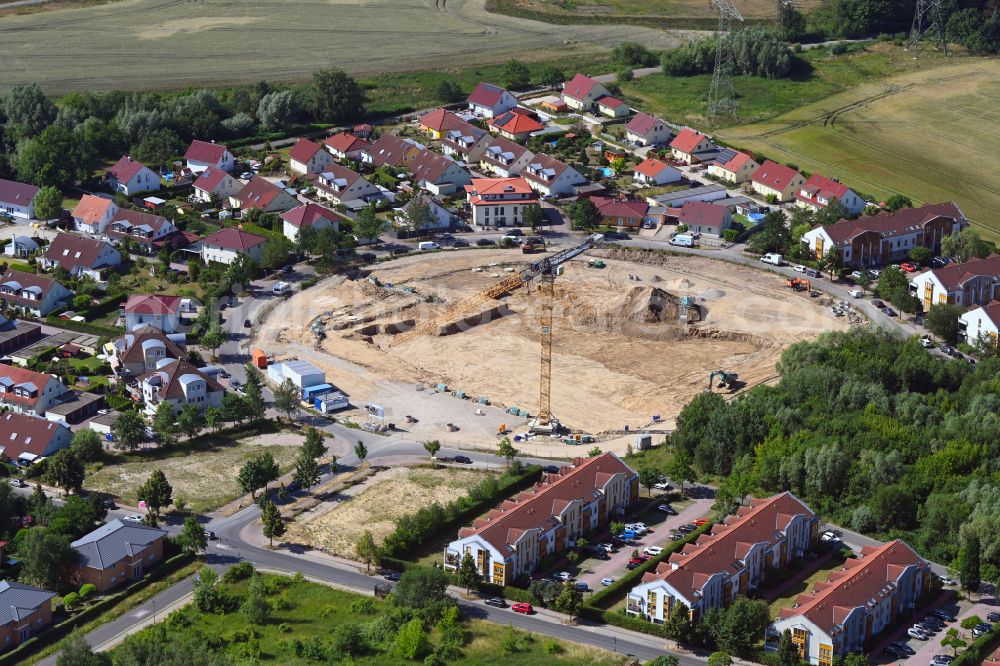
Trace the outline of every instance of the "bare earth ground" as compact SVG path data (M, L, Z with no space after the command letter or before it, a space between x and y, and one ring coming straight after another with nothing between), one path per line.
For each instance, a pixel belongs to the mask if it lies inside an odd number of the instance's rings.
M267 452L271 453L283 472L289 470L303 440L303 436L288 433L243 439L238 445L198 452L183 456L106 466L85 480L86 487L96 491L110 493L127 505L137 504L135 492L156 468L162 470L173 489L173 499L183 498L196 512L210 511L241 495L236 478L239 469L248 458Z
M193 85L305 80L316 70L333 64L355 74L464 67L477 63L501 62L515 55L520 59L541 60L557 55L605 51L622 40L622 25L560 26L485 12L483 0L321 0L310 2L291 0L237 3L220 0L124 0L117 2L4 17L0 25L4 48L4 75L0 81L0 93L19 83L38 82L48 94L87 90L176 88ZM627 36L655 50L680 43L680 37L666 31L629 27Z
M552 411L567 426L591 433L648 425L655 414L667 421L706 386L711 370L737 371L749 387L775 377L775 363L785 346L823 331L846 327L812 299L786 290L778 277L747 268L697 257L667 257L667 265L643 265L609 258L606 270L588 269L585 258L569 263L564 276L556 279ZM261 327L257 343L272 353L300 356L325 368L328 380L347 392L358 406L369 399L404 401L393 416L398 422L413 402L437 400L445 410L436 426L444 426L450 411L473 413L473 406L445 395L427 395L438 382L503 405L516 405L537 414L539 386L538 298L525 287L501 300L511 314L446 336L420 336L393 347L385 325L427 318L446 306L423 302L431 297L451 303L478 292L508 273L501 262L509 261L519 270L527 259L514 251L464 251L403 258L378 267L375 276L384 283L413 288L415 293L378 288L367 281L348 282L336 277L293 297L274 310ZM676 296L693 295L705 312L705 319L687 332L676 321ZM327 337L316 350L309 323L325 312ZM657 254L629 253L626 258L663 261ZM414 392L414 385L425 385L428 390Z
M366 530L371 532L379 545L393 529L395 520L435 501L443 505L466 494L469 487L482 478L484 472L448 468L432 470L396 467L378 473L362 485L354 486L338 496L335 501L327 501L300 515L289 527L285 540L324 549L332 554L356 560L355 543Z

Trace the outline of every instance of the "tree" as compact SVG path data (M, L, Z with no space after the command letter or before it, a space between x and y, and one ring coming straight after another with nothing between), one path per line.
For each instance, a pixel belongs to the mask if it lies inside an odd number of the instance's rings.
M449 580L447 575L441 569L433 568L419 568L404 570L393 593L393 597L397 604L407 608L422 609L440 602L446 598L446 590Z
M468 594L471 594L471 590L479 585L482 577L470 552L467 551L462 558L458 572L458 582L466 588Z
M555 600L555 608L561 612L568 614L573 621L582 606L583 602L583 596L573 583L568 581L564 583L563 588Z
M565 208L574 230L580 230L589 231L594 229L600 225L603 219L598 209L590 198L581 201L577 201L570 204Z
M294 92L290 90L283 90L270 93L261 99L257 111L257 115L264 128L270 131L281 130L290 125L298 116L300 108L299 102Z
M196 607L203 613L214 613L223 609L224 603L223 593L217 585L219 577L218 573L206 564L195 575L193 587L193 594Z
M779 33L782 39L787 42L796 42L802 39L806 33L806 16L798 9L789 3L783 3L779 6L778 15L778 23Z
M707 662L708 666L731 666L732 664L731 656L724 652L718 651L709 655Z
M886 210L893 212L897 211L903 208L911 208L913 204L911 199L904 195L897 194L890 197L886 202Z
M538 80L541 85L546 86L557 86L563 83L567 79L563 71L553 65L546 65L540 71Z
M47 515L48 519L49 534L60 534L73 538L77 538L93 530L96 524L106 517L107 511L99 501L93 496L85 498L79 495L69 496L61 507L50 506L46 512L36 515L40 522L44 522Z
M800 666L802 660L798 648L793 641L791 631L787 629L780 636L777 650L778 666Z
M179 431L184 433L188 439L194 438L205 426L206 422L205 415L197 405L189 403L185 403L182 407L180 412L177 417L177 422L176 427Z
M295 467L292 478L304 488L307 490L318 483L320 479L320 468L318 462L313 458L301 452L295 461Z
M84 464L72 449L63 449L48 459L44 477L48 483L62 488L68 493L73 490L79 490L82 486L85 475Z
M239 422L243 421L248 413L248 408L246 400L237 394L230 392L225 392L222 398L221 414L223 419L230 422Z
M49 220L58 217L62 211L63 196L61 191L57 187L45 186L40 189L35 197L35 215L38 220Z
M290 379L286 378L282 383L273 390L274 399L273 403L275 408L280 412L284 412L290 422L293 413L297 412L301 398L301 394L298 388Z
M286 527L283 521L279 510L275 504L269 499L265 498L262 514L263 535L268 538L271 546L273 546L273 538L283 536L286 531Z
M423 443L423 446L427 452L428 452L432 459L434 459L441 447L439 440L428 440Z
M176 442L176 434L177 430L176 421L176 416L173 405L164 399L157 407L152 423L152 428L160 437L162 446L166 447L170 446Z
M678 484L681 492L683 492L685 482L692 482L696 480L696 475L692 465L693 461L691 455L684 449L677 449L668 467L667 472L668 477Z
M57 591L69 589L79 556L78 552L70 546L70 538L64 535L51 533L44 528L36 527L27 531L19 546L19 559L21 563L20 580L43 588Z
M365 444L362 440L358 440L354 447L354 452L359 461L363 462L366 458L368 454L367 448Z
M653 487L660 482L661 474L660 470L653 466L648 464L646 464L639 467L638 472L639 481L640 485L646 487L648 495L651 496Z
M498 455L507 460L507 468L509 469L511 464L515 458L519 455L519 451L515 448L508 437L503 437L498 444Z
M33 137L39 134L56 120L57 110L53 102L45 96L37 83L32 83L13 87L3 101L3 107L6 117L6 129L8 138L12 144L19 140Z
M336 68L329 68L314 72L311 88L310 109L315 119L320 122L341 123L361 118L364 114L367 99L363 87L343 70Z
M949 256L962 263L974 258L986 258L995 248L994 244L983 240L977 231L968 226L961 231L942 238L941 243L941 255Z
M657 56L649 51L645 46L637 42L627 41L618 44L612 50L612 62L618 67L651 67L656 65L658 60Z
M415 196L408 204L405 208L405 217L408 228L412 231L418 231L429 226L433 220L433 214L430 205L421 192Z
M56 662L57 666L111 666L112 662L108 655L101 653L95 653L87 642L82 632L75 630L69 637L60 644L59 655Z
M500 78L501 85L505 88L511 89L515 89L527 87L530 83L530 70L524 63L515 59L511 59L504 63L501 71Z
M262 381L259 376L259 371L255 371L256 373L248 371L244 394L244 405L246 410L246 414L250 420L255 422L261 420L265 417L266 409L266 405L262 391Z
M242 466L238 474L237 479L242 492L251 494L252 499L256 499L256 491L266 487L268 483L278 478L279 468L270 452L265 453L252 457Z
M881 273L877 287L877 292L879 296L893 304L901 311L910 313L915 312L920 303L919 299L910 294L909 287L909 282L904 272L897 268L887 267Z
M366 530L359 538L355 545L355 549L357 554L366 565L367 570L370 574L371 565L378 561L379 550L370 531Z
M177 134L167 128L161 128L148 131L143 136L133 152L136 159L149 164L162 164L168 162L172 157L176 156L181 142Z
M454 82L446 80L442 80L435 89L435 98L446 103L453 103L461 101L465 98L465 95L459 86Z
M240 607L240 611L245 615L251 624L260 625L264 624L267 620L271 613L271 605L268 603L266 591L261 576L256 575L251 578L248 588L247 596L244 600Z
M214 432L221 428L223 421L223 414L221 408L211 406L206 408L204 416L205 425Z
M401 658L412 660L420 659L426 654L431 651L432 647L420 620L415 618L400 627L396 635L392 651Z
M269 238L265 243L261 254L260 267L266 270L273 270L282 267L289 261L289 257L294 251L294 247L289 239L284 236Z
M328 451L322 431L315 428L308 428L302 446L302 452L306 455L316 460L321 459Z
M923 246L916 246L909 251L909 258L919 266L925 266L929 264L932 258L932 254L931 250Z
M366 241L376 242L384 229L384 222L377 217L376 209L374 205L369 205L362 209L354 223L353 230L358 239Z
M522 218L522 222L534 231L542 224L543 218L541 206L535 204L523 207Z
M159 517L161 508L168 506L172 503L172 487L168 482L163 471L159 469L155 469L148 479L138 488L136 496L140 501L144 501L149 509L153 513L155 517Z
M978 625L982 623L981 617L977 615L973 615L962 619L960 622L960 627L965 630L970 631Z
M958 649L965 647L968 643L960 637L957 629L953 627L947 630L946 635L940 642L942 646L951 647L953 648L953 655L957 656Z
M978 591L981 583L980 561L981 557L981 545L979 537L974 533L970 533L964 540L959 577L962 589L970 594Z
M184 521L181 533L177 537L177 542L183 552L189 555L196 555L206 550L208 543L206 531L194 516L187 516Z
M218 323L212 323L199 340L199 344L202 348L211 350L213 358L216 357L217 351L227 340L229 335Z
M751 235L747 242L747 249L757 254L776 253L787 254L791 241L791 231L786 222L785 214L779 209L766 214L761 224L761 230Z
M956 344L959 339L959 317L964 312L964 308L953 304L946 303L932 304L925 316L924 321L926 328L949 344Z
M744 655L749 654L753 647L763 634L765 629L769 622L769 613L767 604L759 600L753 600L740 596L735 599L729 607L722 611L720 622L710 624L709 626L719 647L731 654Z
M609 525L609 530L612 535L618 535L625 531L625 524L620 521L611 521Z
M835 279L835 275L839 273L843 265L840 249L834 246L829 248L823 257L822 262L822 266L828 273L831 280Z
M85 179L87 175L87 166L90 156L69 130L59 125L51 125L34 138L23 140L18 146L16 158L11 160L16 169L19 180L42 186L50 186L62 189L74 185L76 181Z
M100 454L103 450L103 446L100 435L95 431L88 429L83 429L74 433L70 446L70 450L74 452L81 461L86 462L94 461Z
M680 666L679 658L675 655L670 654L666 655L661 655L650 661L646 662L646 666Z

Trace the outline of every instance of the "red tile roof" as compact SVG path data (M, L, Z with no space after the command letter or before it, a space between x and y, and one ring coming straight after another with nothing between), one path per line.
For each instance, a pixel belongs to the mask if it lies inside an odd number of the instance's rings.
M473 178L471 184L464 187L465 191L470 197L470 205L493 205L508 195L530 195L526 197L511 197L511 199L519 203L530 204L538 204L538 199L534 197L534 193L527 181L519 176L510 178ZM489 195L502 197L499 199L493 199L485 198Z
M664 121L639 111L625 126L625 130L641 136L646 136L658 125L663 125Z
M229 174L223 170L215 167L209 167L204 170L194 182L192 186L207 192L214 192L217 187L222 183Z
M942 268L927 271L935 276L947 290L956 289L969 280L981 276L992 277L1000 280L1000 254L994 253L985 258L973 258L966 262L948 265Z
M489 124L510 134L516 135L534 132L543 129L544 125L529 115L512 111L508 111L488 121Z
M866 606L872 600L878 601L894 591L896 582L904 570L911 566L926 567L930 565L902 540L894 540L877 547L865 546L859 559L847 560L843 569L832 573L825 583L816 583L813 593L800 595L796 600L796 607L783 609L778 613L781 619L800 616L805 616L828 635L832 635L834 630L853 609Z
M811 176L799 189L808 192L810 196L806 197L801 196L800 192L796 192L796 197L805 201L814 201L820 196L825 199L830 200L835 198L839 199L848 193L850 189L841 183L817 174Z
M127 156L122 156L115 165L108 169L108 175L113 177L120 183L126 183L129 181L144 168L143 164Z
M416 148L414 144L392 134L382 134L365 152L370 156L374 165L379 166L386 164L399 167L404 164L407 152Z
M193 375L206 382L207 392L221 392L225 389L213 378L204 374L192 364L183 359L177 359L173 362L139 376L140 383L155 376L159 377L161 381L159 396L161 400L169 400L178 399L184 397L183 384L180 380L186 375Z
M706 138L706 135L685 126L677 135L670 144L670 148L674 148L684 153L689 154L693 153L700 142Z
M236 229L230 228L225 228L203 238L201 242L204 244L231 250L237 252L243 252L263 244L267 239L263 237Z
M371 144L347 132L341 132L331 136L324 140L324 144L339 153L346 155L350 153L359 151L370 148Z
M782 191L800 174L790 167L778 164L770 160L766 160L751 176L752 181L775 190Z
M635 217L641 218L645 216L650 206L643 200L624 200L619 198L594 196L590 199L595 205L603 217L624 217L628 218Z
M337 218L336 214L332 211L317 204L311 202L296 207L282 214L281 218L298 228L311 226L321 219L325 219L331 222L335 222Z
M600 473L609 474L623 473L630 479L636 473L614 454L609 452L593 458L586 459L578 458L574 460L574 465L562 467L558 474L548 474L543 481L510 500L506 500L484 518L477 519L472 527L462 528L459 532L459 539L475 534L480 536L502 553L509 553L508 538L533 528L547 530L556 524L555 514L559 506L574 500L589 502L596 498L601 485L610 477L599 477Z
M498 103L504 93L508 93L505 89L492 83L480 82L470 95L468 99L468 103L491 108Z
M872 216L863 216L853 220L841 220L832 225L822 227L835 244L847 244L858 235L869 231L877 233L883 238L890 238L922 228L928 223L940 217L951 219L955 222L967 223L965 216L954 202L927 205L919 208L904 208L894 212L885 212Z
M707 226L722 231L728 211L728 207L707 202L693 201L686 201L683 206L678 217L680 223L690 226Z
M0 415L0 447L5 457L15 460L24 453L40 456L46 455L48 449L53 438L61 431L65 431L66 427L55 422L42 418L34 417L22 414L9 412ZM69 444L68 436L64 441Z
M226 147L221 144L197 140L193 140L190 145L184 156L186 160L216 164L222 160L226 151Z
M599 106L614 109L624 105L623 101L607 94L596 99L595 101Z
M43 390L53 378L52 375L37 372L18 366L11 366L0 364L0 386L7 386L7 392L0 391L0 400L23 405L34 408L42 394ZM18 386L32 383L37 391L36 397L32 398L15 395L12 391Z
M794 515L804 515L811 520L815 515L804 502L787 492L765 499L750 499L750 506L741 507L736 515L727 517L724 522L713 526L711 533L700 536L695 543L686 545L681 553L673 553L667 562L660 563L655 572L647 572L642 579L643 583L659 580L665 580L676 590L690 600L709 578L717 574L729 576L738 572L743 568L740 553L747 554L746 546L760 543L775 544L780 538Z
M654 177L671 166L660 160L653 158L648 158L634 168L634 172L642 174L648 177Z
M125 313L161 315L164 314L175 314L179 311L182 298L178 296L150 295L142 295L132 294L128 298L124 307Z
M0 202L5 203L21 205L26 205L32 200L39 190L39 187L32 185L4 179L0 179Z
M563 94L578 101L584 101L594 88L601 85L599 82L594 79L579 73L577 73L572 80L564 84L563 90Z
M116 205L113 199L106 198L88 194L84 194L71 213L72 217L80 220L85 224L94 224L106 214L109 208Z
M429 150L424 150L408 165L413 173L416 180L434 183L438 181L447 171L450 168L458 164L452 160Z
M241 209L257 208L264 209L274 201L281 193L282 189L273 183L259 176L255 175L234 197L239 201Z
M446 130L460 127L469 124L454 113L443 108L439 108L426 113L419 118L419 123L421 126L434 131L441 132Z
M716 159L715 164L724 170L735 173L748 162L752 161L752 158L746 153L736 151L732 158L725 162Z
M289 158L303 164L308 162L316 153L322 149L320 145L306 138L300 138L289 151Z

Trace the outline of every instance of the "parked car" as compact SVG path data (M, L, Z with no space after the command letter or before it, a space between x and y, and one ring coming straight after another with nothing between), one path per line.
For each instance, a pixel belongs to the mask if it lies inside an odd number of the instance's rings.
M109 498L111 497L103 499L102 504L104 507L110 510L116 509L118 508L114 500L115 499Z
M27 484L19 478L11 478L9 482L10 486L20 488L26 487Z
M652 556L656 556L663 552L663 548L656 546L647 546L643 552L648 555Z
M665 491L668 491L672 489L671 484L662 481L653 485L654 489Z
M925 621L922 621L915 624L914 627L920 630L929 635L936 633L939 628L932 624Z
M884 307L880 309L882 313L889 317L893 317L897 316L896 312L891 308L889 307Z
M917 653L907 642L901 640L897 640L890 643L901 650L906 656L911 656Z
M885 306L885 304L882 300L878 299L873 299L871 302L873 306L880 309Z
M614 553L616 549L614 544L610 543L602 543L597 546L603 549L608 553Z
M687 534L694 531L697 528L693 525L689 524L685 524L677 528L677 532L678 531L684 534Z
M708 520L705 518L699 518L692 521L691 520L691 525L698 527L702 526L708 523Z
M679 540L684 539L686 535L685 534L681 532L677 531L673 532L669 535L670 539L675 541Z
M613 584L615 580L613 577L606 577L601 579L601 584L604 586L609 586Z
M630 571L635 569L636 568L641 565L641 562L635 561L636 562L631 561L626 565L626 569Z
M493 240L486 238L481 238L476 241L476 246L491 246L497 244Z
M825 542L834 541L839 538L831 531L825 531L821 536L821 541Z
M987 623L982 623L975 626L972 631L973 636L977 637L989 633L992 629L994 625Z
M992 622L990 623L1000 622L1000 612L993 611L988 613L986 617L987 621Z
M586 592L590 591L587 582L577 582L574 586L577 591L582 592Z
M907 635L913 638L920 640L925 641L929 639L929 635L920 629L916 627L912 627L907 630Z
M245 319L243 323L243 327L246 328L250 328L252 325L250 320L249 319Z
M665 513L668 515L677 515L677 511L667 504L662 504L657 507L658 511Z
M397 582L400 580L401 574L398 572L392 571L388 571L383 574L383 578L388 581Z
M574 577L571 573L566 571L562 571L555 574L553 577L556 581L565 582L571 581Z
M913 263L905 262L900 265L901 269L906 272L916 272L917 268Z
M952 622L956 621L956 617L953 615L942 609L938 608L931 611L930 614L946 622Z
M533 614L534 612L533 606L530 604L522 602L518 602L511 605L512 611L525 614Z
M806 269L807 268L803 265L795 265L794 264L793 269L795 272L804 273Z
M552 474L558 473L559 469L559 467L555 465L548 465L544 467L543 466L543 471L547 473L554 473Z
M141 523L143 521L143 517L139 514L130 514L123 517L123 520L127 522L137 523Z
M934 344L933 344L932 340L925 336L920 339L920 342L923 347L928 349L933 348Z
M463 464L472 464L472 460L466 456L462 455L456 455L452 460L453 462Z
M507 603L503 598L497 597L492 597L485 600L486 605L498 608L507 608Z
M955 660L955 657L948 655L935 655L931 662L935 666L946 666Z
M902 658L906 656L905 653L896 646L892 644L888 644L884 649L884 653L893 657Z

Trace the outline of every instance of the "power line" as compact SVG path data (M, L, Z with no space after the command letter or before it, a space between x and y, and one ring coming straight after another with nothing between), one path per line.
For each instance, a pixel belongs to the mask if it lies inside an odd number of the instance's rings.
M913 51L915 58L919 55L920 45L926 36L931 38L934 44L943 54L947 55L947 41L945 35L945 22L942 10L942 0L917 0L916 10L914 15L908 47Z
M735 58L733 50L733 20L742 23L744 19L731 0L711 0L714 7L720 12L720 16L716 46L716 60L708 100L708 116L710 122L723 117L735 119L738 103L733 81Z

